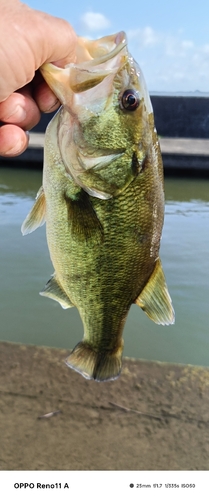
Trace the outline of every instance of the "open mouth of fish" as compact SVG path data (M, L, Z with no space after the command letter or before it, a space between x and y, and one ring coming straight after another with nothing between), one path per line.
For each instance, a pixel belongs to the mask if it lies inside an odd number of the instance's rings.
M50 63L46 63L40 68L42 75L54 92L59 98L61 103L65 103L66 90L70 88L76 93L82 92L92 88L97 85L109 75L116 72L121 64L121 60L120 53L126 48L127 44L126 34L123 32L118 32L120 33L104 37L98 40L89 40L78 36L78 41L76 53L77 62L68 64L63 68L58 67Z
M126 52L127 42L126 36L124 32L120 32L116 34L104 37L98 40L88 40L84 38L78 39L77 56L77 64L71 70L71 88L76 92L84 91L97 85L109 75L118 71L121 64L121 51Z

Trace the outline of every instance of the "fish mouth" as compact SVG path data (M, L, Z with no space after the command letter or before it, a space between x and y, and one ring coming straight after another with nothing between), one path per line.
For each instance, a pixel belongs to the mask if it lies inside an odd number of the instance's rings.
M127 46L127 39L125 33L121 32L95 40L90 40L83 38L78 38L76 63L71 63L62 68L49 63L43 65L40 70L47 83L63 105L58 124L58 143L61 156L67 174L73 181L90 195L102 199L108 199L120 192L129 180L130 174L127 175L127 179L122 175L118 175L117 183L114 178L107 179L108 172L112 172L112 163L117 170L117 163L126 151L126 147L121 147L115 143L107 150L108 143L103 147L99 139L95 140L91 137L89 123L96 136L102 135L101 128L99 132L95 124L98 118L114 106L114 81L117 80L117 86L124 85L122 71L128 61L133 65Z
M80 37L78 39L76 54L77 63L69 63L63 68L58 67L51 63L46 63L41 66L40 71L49 86L58 98L62 104L69 104L70 98L70 90L77 94L93 88L100 83L109 75L115 75L121 66L121 62L125 62L123 55L127 57L127 40L125 32L121 31L119 33L101 38L97 40L90 40Z
M78 41L77 49L76 53L77 63L78 64L82 63L82 67L85 63L88 63L88 66L92 66L101 64L105 63L117 55L127 44L127 40L125 32L121 31L119 33L104 37L97 40L89 40L79 36Z

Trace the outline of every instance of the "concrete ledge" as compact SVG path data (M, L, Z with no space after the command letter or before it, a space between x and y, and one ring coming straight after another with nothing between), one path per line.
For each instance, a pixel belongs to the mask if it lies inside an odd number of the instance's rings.
M209 139L196 139L174 138L160 138L160 142L163 159L165 174L182 174L209 175ZM32 132L30 136L29 146L25 152L19 156L11 158L0 157L0 166L11 166L16 165L25 168L42 168L43 164L43 157L44 135L45 134Z
M161 150L163 154L183 155L192 156L205 156L209 157L209 141L208 139L174 138L167 138L161 137L160 142Z
M115 381L100 383L86 380L80 375L66 366L64 361L70 351L0 342L0 466L1 470L167 470L209 470L209 413L209 369L124 358L121 376Z

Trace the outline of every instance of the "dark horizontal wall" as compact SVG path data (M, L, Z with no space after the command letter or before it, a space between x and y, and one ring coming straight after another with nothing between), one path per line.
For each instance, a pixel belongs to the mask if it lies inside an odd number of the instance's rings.
M203 138L209 138L209 98L203 97L155 96L151 96L151 99L154 111L156 128L159 135L166 137Z
M41 119L39 123L32 129L32 132L42 133L46 131L45 130L48 124L54 115L56 113L51 113L43 114L42 112L41 117Z
M156 128L159 135L165 137L209 138L209 98L204 97L166 96L156 96L152 95L151 99L154 111ZM47 125L54 113L42 115L41 122L32 130L35 132L44 132Z

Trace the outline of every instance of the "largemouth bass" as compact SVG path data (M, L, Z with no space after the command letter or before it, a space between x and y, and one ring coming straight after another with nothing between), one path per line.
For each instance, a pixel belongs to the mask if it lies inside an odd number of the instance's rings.
M55 272L40 294L59 302L63 308L77 307L84 326L84 338L73 350L65 363L88 379L100 381L117 378L121 370L123 344L122 333L129 309L133 303L138 304L155 323L168 325L174 323L174 312L159 257L159 251L164 215L163 167L159 144L154 122L152 107L141 70L128 52L126 36L120 33L93 41L79 39L76 64L69 64L63 70L51 64L42 65L41 71L46 81L63 105L48 126L45 134L43 184L38 193L35 204L22 226L23 234L30 233L46 221L47 242Z

